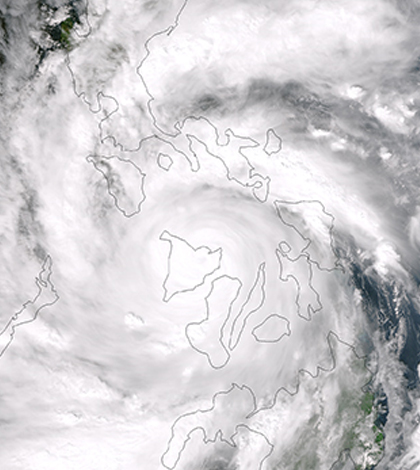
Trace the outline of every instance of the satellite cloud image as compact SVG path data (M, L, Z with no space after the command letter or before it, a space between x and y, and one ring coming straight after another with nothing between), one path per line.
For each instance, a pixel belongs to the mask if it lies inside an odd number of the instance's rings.
M0 0L0 470L420 470L420 0Z

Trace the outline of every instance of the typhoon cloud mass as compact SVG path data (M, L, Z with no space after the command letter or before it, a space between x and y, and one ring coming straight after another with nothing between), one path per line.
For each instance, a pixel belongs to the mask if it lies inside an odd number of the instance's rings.
M420 6L416 0L333 1L151 1L79 0L11 1L0 2L1 235L0 300L0 468L7 470L87 469L92 470L263 470L420 469L419 435L420 283L419 32Z

